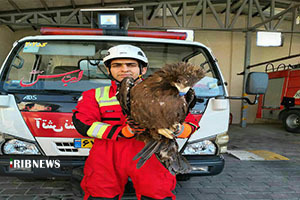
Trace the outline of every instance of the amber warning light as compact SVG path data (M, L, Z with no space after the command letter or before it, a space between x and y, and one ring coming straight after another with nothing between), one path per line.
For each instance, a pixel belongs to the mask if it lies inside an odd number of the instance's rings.
M173 39L184 40L187 38L187 34L183 32L174 32L154 31L130 30L108 29L101 29L79 28L65 28L45 27L41 27L40 31L42 35L107 35L122 36L143 37L152 38Z

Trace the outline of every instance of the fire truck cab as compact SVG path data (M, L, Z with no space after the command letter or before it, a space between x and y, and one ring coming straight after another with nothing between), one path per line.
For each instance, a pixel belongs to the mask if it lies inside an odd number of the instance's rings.
M110 47L121 44L130 44L140 47L146 54L149 60L149 68L147 76L168 63L181 62L192 62L205 70L206 76L194 86L197 98L197 103L191 112L199 122L200 128L188 139L178 139L179 149L192 165L193 171L185 176L200 175L215 175L220 173L224 166L224 159L221 153L226 152L226 145L228 141L229 105L228 95L225 85L225 81L222 75L216 59L209 48L198 42L184 40L185 33L142 31L127 31L122 36L110 35L103 35L103 31L98 29L48 28L42 28L42 35L26 37L14 43L13 47L3 64L0 71L0 174L7 176L48 177L70 177L74 170L83 166L94 141L90 138L85 138L76 131L72 122L72 113L82 92L90 89L110 85L102 59ZM15 168L10 166L11 159L28 160L48 160L52 159L59 160L60 167L46 168ZM254 90L256 86L252 86Z

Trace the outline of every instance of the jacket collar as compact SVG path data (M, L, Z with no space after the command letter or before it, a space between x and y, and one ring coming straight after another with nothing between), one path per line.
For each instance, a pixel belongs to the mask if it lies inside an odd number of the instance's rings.
M111 98L111 97L116 95L118 85L117 87L117 85L115 81L111 81L111 85L109 93L109 97Z

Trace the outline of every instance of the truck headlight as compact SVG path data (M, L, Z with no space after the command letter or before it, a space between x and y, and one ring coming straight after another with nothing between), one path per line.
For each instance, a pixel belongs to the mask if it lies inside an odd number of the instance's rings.
M215 155L217 151L217 148L215 144L209 140L204 140L199 142L191 143L187 144L187 145L183 153L183 155Z
M3 146L3 153L6 154L22 154L35 155L39 155L40 153L35 144L23 141L16 139L12 139L7 141L6 141L4 145Z

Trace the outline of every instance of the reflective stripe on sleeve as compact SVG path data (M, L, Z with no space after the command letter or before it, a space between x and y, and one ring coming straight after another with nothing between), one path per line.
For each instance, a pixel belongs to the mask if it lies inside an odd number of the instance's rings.
M90 128L88 129L87 134L88 136L97 138L101 139L105 131L110 125L106 124L107 123L98 122L94 122Z

